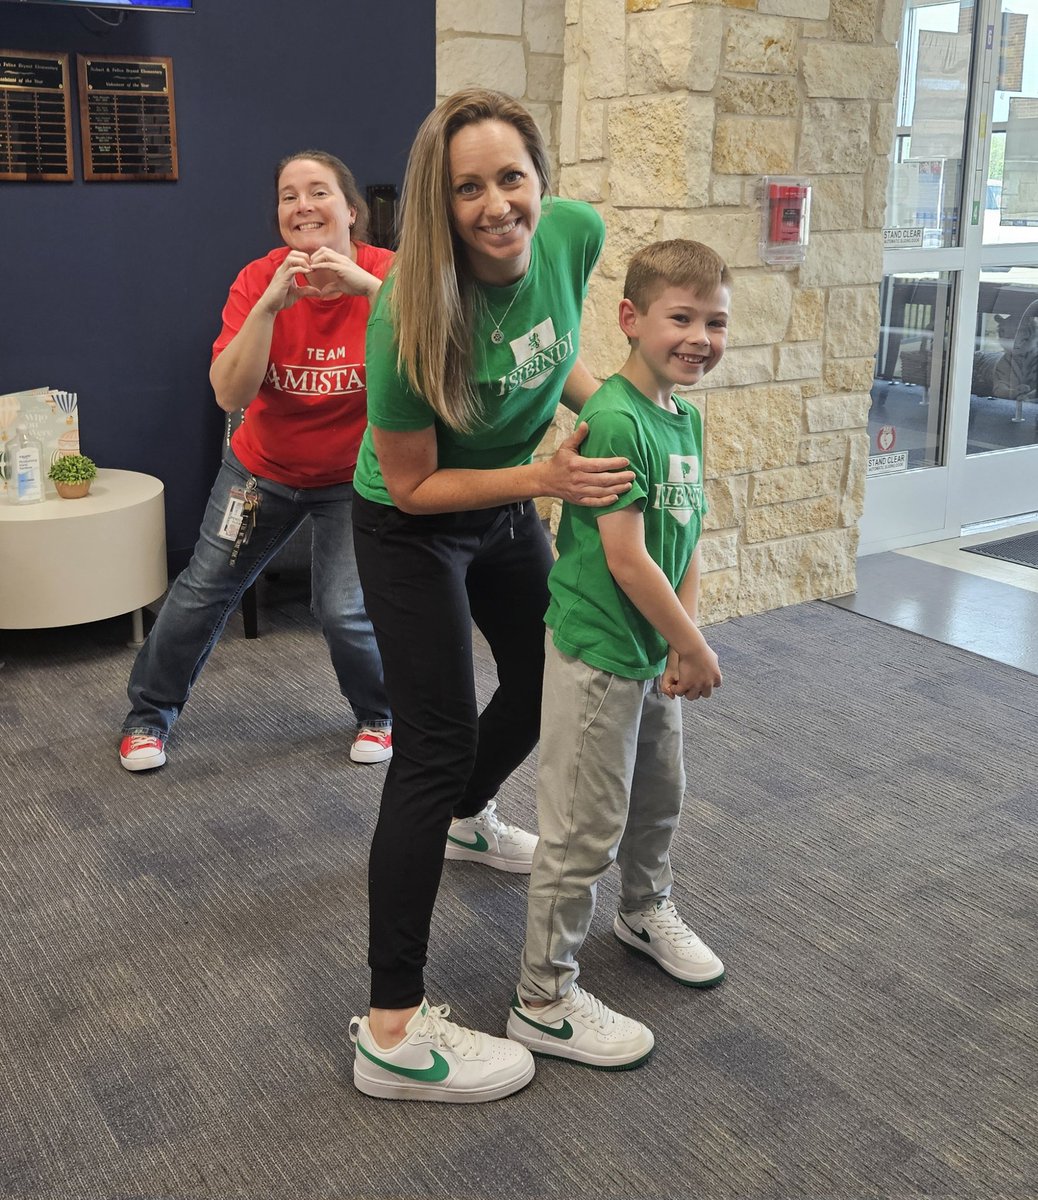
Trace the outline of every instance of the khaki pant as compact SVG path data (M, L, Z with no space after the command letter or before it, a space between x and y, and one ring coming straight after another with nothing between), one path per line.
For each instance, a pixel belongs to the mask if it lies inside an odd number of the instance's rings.
M669 850L678 822L684 788L681 701L668 698L659 689L659 680L629 680L594 668L555 649L549 631L546 651L537 797L540 836L529 885L527 933L520 974L520 994L527 999L555 1000L569 989L579 973L576 957L585 939L594 913L597 883L615 860L620 867L620 913L637 913L669 895L672 884Z

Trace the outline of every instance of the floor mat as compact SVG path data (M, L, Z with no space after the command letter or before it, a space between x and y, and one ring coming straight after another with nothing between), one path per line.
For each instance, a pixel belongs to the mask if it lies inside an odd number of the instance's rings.
M968 547L961 547L964 551L998 559L1038 569L1038 531L1033 531L1028 533Z
M833 605L886 624L983 656L1038 676L1038 593L896 552L884 552L858 558L856 593L828 601Z

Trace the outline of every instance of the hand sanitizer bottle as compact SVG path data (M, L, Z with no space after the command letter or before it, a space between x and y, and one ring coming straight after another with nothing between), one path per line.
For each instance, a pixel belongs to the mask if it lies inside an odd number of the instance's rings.
M18 425L15 436L8 445L9 480L8 495L11 502L21 504L44 501L43 457L41 444L30 438L24 425Z

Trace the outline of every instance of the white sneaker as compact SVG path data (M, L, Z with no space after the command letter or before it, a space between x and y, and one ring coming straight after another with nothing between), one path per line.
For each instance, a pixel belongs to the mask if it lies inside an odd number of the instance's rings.
M371 1034L368 1018L351 1018L350 1036L356 1047L354 1085L365 1095L389 1099L470 1103L500 1099L523 1088L533 1077L536 1065L529 1051L512 1041L464 1028L447 1020L449 1006L431 1008L425 999L407 1024L405 1040L387 1051L378 1045Z
M445 849L445 859L478 862L506 872L527 874L531 872L533 855L538 840L536 836L520 828L504 823L496 814L496 801L490 801L482 811L471 817L452 821L448 834Z
M644 912L632 914L618 914L614 922L614 933L618 939L636 951L656 961L663 970L687 986L706 988L721 983L726 972L723 963L683 920L670 900L665 898Z
M654 1035L644 1024L614 1012L592 995L574 984L562 998L542 1008L524 1007L516 992L513 998L507 1024L507 1035L537 1054L554 1056L606 1070L631 1069L640 1065L649 1057L654 1045Z

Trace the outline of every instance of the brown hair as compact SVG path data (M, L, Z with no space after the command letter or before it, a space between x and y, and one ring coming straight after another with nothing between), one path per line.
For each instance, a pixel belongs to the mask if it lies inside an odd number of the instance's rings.
M481 415L471 364L479 297L453 230L449 150L452 136L468 125L498 120L516 128L532 161L544 196L550 189L550 167L543 139L530 113L511 97L492 90L475 88L457 92L440 103L423 122L410 151L401 197L399 246L390 303L398 350L398 368L404 372L412 389L423 397L441 420L457 431L469 430Z
M684 239L675 239L654 243L639 250L630 260L624 284L624 298L629 299L638 311L644 314L662 291L669 286L690 288L703 295L710 295L721 285L731 288L732 280L727 265L714 250L702 243Z
M351 240L362 241L366 240L369 214L367 205L350 170L341 159L326 151L307 149L286 156L277 165L274 176L275 196L275 214L277 206L277 199L282 173L289 164L298 160L313 160L327 167L334 174L336 182L350 207L356 210L355 222L351 231Z

